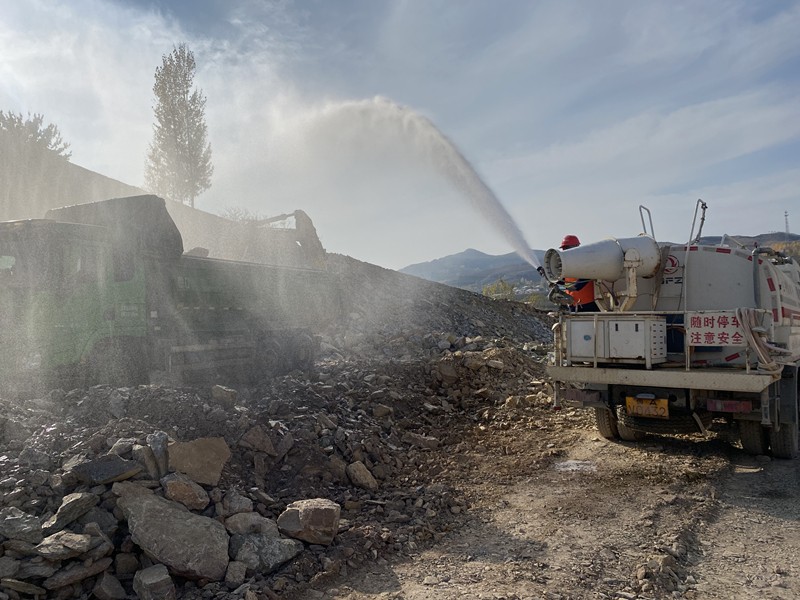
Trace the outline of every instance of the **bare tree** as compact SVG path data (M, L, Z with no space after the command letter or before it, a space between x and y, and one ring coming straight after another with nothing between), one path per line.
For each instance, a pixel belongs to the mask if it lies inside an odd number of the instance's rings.
M244 207L227 207L222 211L221 216L228 220L240 223L257 223L265 218L264 216L259 213L255 213Z
M162 65L156 69L153 89L155 96L153 136L145 163L145 187L159 195L192 206L197 196L210 187L213 169L210 144L207 139L207 126L205 120L205 107L206 99L201 90L192 89L196 65L193 53L183 44L179 44L170 54L162 56Z

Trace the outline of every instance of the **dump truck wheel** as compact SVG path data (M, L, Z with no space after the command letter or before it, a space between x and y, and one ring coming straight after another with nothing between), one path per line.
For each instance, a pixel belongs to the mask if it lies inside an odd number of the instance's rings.
M109 343L105 342L98 343L93 349L89 359L89 379L91 384L108 384L114 386L129 386L148 383L149 379L144 357L144 351L141 344L138 340L124 339Z
M754 455L765 455L769 446L769 441L767 432L760 422L756 421L742 420L738 422L740 440L743 448L748 453Z
M285 345L278 335L272 334L262 337L257 346L258 358L256 368L252 370L256 375L256 379L260 379L267 375L271 376L284 373L288 370L286 367L287 362Z
M296 337L292 342L292 358L293 368L298 368L304 370L310 369L314 364L317 353L317 345L313 337L306 333L298 333Z
M646 435L643 431L636 430L629 427L623 422L625 414L625 410L624 407L619 407L616 426L621 440L631 442L637 442L643 440Z
M616 415L611 410L604 408L595 408L595 418L598 430L603 437L611 440L620 438L620 436L618 429Z
M778 430L773 429L768 433L773 455L778 458L787 459L793 459L797 458L800 451L798 440L798 427L796 423L786 423Z

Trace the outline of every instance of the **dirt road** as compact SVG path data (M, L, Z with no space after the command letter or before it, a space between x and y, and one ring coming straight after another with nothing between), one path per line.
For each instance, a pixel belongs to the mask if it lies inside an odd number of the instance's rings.
M595 432L588 413L554 413L545 405L497 413L489 422L477 423L468 437L454 447L446 447L437 458L445 466L440 476L468 499L458 526L425 550L382 559L306 593L306 597L362 599L380 598L449 599L709 598L795 598L800 596L800 463L748 456L735 445L733 433L720 423L709 439L650 437L640 444L610 443Z

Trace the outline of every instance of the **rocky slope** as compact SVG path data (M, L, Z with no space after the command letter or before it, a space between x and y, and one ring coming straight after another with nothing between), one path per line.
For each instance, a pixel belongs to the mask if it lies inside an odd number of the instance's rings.
M442 448L457 448L476 415L501 403L548 403L549 393L541 377L543 357L550 334L546 317L520 304L499 302L334 255L330 263L342 280L343 318L321 337L322 354L314 369L273 379L254 389L221 386L175 389L157 386L55 390L42 398L0 400L0 549L0 600L24 597L160 598L263 597L295 593L376 560L427 546L458 525L468 502L452 485L436 482Z

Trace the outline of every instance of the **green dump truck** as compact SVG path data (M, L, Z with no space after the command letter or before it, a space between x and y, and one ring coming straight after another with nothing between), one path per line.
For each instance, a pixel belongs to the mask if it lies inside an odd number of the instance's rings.
M102 383L130 385L161 378L178 382L202 377L235 379L256 378L266 373L307 365L313 356L314 335L339 314L339 292L334 280L325 270L229 261L184 254L181 235L166 209L164 199L149 195L121 198L51 210L44 219L0 223L0 375L3 387L19 392L36 388L69 387Z

